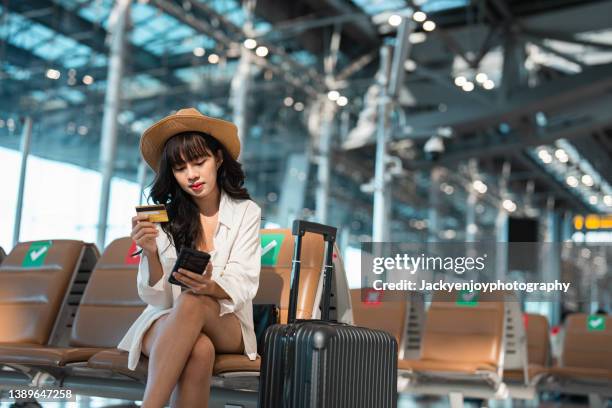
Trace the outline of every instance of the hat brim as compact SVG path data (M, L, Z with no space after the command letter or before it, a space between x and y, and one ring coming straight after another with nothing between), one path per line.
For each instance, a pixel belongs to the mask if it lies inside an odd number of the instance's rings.
M140 147L141 153L145 161L153 170L157 172L159 167L159 163L166 141L172 137L180 133L192 131L205 133L209 134L216 139L227 149L229 154L234 160L238 159L240 152L240 141L237 134L237 128L233 123L223 120L202 115L171 115L159 121L147 129L143 134L140 141Z

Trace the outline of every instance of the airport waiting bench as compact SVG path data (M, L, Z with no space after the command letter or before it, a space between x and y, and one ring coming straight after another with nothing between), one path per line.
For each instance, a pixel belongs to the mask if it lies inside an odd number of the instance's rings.
M94 245L74 240L51 240L19 243L8 255L0 267L0 355L5 357L9 362L18 365L22 363L22 357L18 351L20 347L32 349L52 343L61 341L63 334L61 327L71 324L79 299L100 253ZM10 382L14 379L21 381L28 378L28 370L4 370L0 371L0 383Z
M419 358L420 353L420 345L425 317L425 308L423 294L416 292L401 291L390 295L383 291L376 291L372 289L350 289L353 320L356 326L385 331L395 337L398 344L398 360Z
M95 267L79 306L74 323L71 328L69 344L57 342L32 344L11 344L0 350L0 363L24 371L30 370L50 375L52 383L68 388L77 393L118 398L141 399L146 379L147 360L143 355L136 371L127 370L127 353L115 348L123 334L145 306L138 296L136 286L137 264L126 264L133 244L129 238L122 238L111 243ZM286 323L288 304L293 238L289 230L262 230L262 236L272 235L275 243L271 257L263 257L260 289L254 302L279 305L281 321ZM218 355L215 364L211 398L226 403L230 400L241 406L256 406L257 379L259 372L259 360L251 361L242 355ZM322 279L323 239L313 234L306 234L303 240L302 275L298 305L298 318L318 318ZM342 289L347 288L345 275L334 281L337 300L342 298ZM342 311L344 318L350 317L350 301L345 293L346 301ZM241 391L249 391L248 396ZM211 401L211 406L215 406L215 401Z
M507 391L502 380L506 323L506 303L504 294L478 294L478 302L458 299L458 293L435 292L430 306L427 312L422 336L420 358L398 360L401 386L400 392L435 395L448 395L452 406L462 406L464 396L501 399L507 397Z
M505 364L522 370L527 353L522 314L516 296L508 291L479 297L479 302L465 302L465 306L457 303L456 296L443 293L434 293L431 307L425 313L423 294L416 292L393 293L377 292L370 289L353 289L351 293L355 325L386 331L395 336L399 343L398 364L399 370L398 387L399 391L419 394L448 395L453 405L460 406L464 396L483 398L503 398L507 396L506 387L501 378L501 371Z
M590 406L604 406L603 399L612 398L612 316L600 315L590 315L582 313L576 313L568 316L565 325L565 331L560 359L556 365L546 370L538 385L541 390L558 392L566 394L585 395L589 397Z
M524 313L522 325L526 343L526 349L525 354L521 356L520 365L505 365L503 375L503 379L507 386L511 397L522 399L533 399L537 397L537 387L539 382L546 374L552 363L552 358L550 340L550 329L548 321L546 317L538 314Z
M525 314L524 324L527 337L528 359L525 370L504 369L504 382L507 384L512 397L532 399L537 397L537 392L554 392L564 394L584 395L589 397L590 405L594 407L604 406L603 399L612 397L612 333L610 327L612 318L601 315L589 315L579 313L569 315L565 324L565 333L559 362L553 365L550 341L550 328L546 316L534 314Z

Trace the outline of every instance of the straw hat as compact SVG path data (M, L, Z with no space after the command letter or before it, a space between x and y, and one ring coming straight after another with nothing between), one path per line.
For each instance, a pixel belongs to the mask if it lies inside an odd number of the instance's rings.
M203 115L197 110L193 108L179 109L179 111L162 119L143 132L140 142L140 150L143 157L146 162L153 170L157 172L160 160L165 144L169 138L177 134L190 131L202 132L210 135L219 141L228 151L231 157L237 160L240 152L240 141L237 134L237 128L233 123L223 120Z

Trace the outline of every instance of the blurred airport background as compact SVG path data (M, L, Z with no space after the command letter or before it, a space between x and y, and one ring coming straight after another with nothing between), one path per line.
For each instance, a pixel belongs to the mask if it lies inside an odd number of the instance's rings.
M248 190L263 210L262 228L287 227L298 217L339 227L338 241L351 287L360 287L359 250L362 241L426 242L574 242L575 254L546 264L548 278L561 277L564 270L575 270L587 280L585 291L558 303L531 306L557 326L567 311L611 310L612 292L607 258L580 246L612 243L612 1L580 0L4 0L0 2L0 246L8 252L20 241L67 238L96 243L101 250L116 238L129 235L134 206L144 202L153 174L139 157L138 144L142 131L159 119L183 107L195 107L203 113L233 121L238 126Z
M18 239L75 238L107 245L112 239L129 234L133 206L143 201L153 174L139 158L138 143L141 132L160 118L182 107L193 106L206 114L232 120L239 126L248 189L263 209L265 227L288 226L293 218L310 219L339 226L341 251L353 255L362 241L539 241L612 242L612 114L612 30L610 1L327 0L275 1L66 0L6 1L0 3L0 163L2 175L0 246L11 248ZM23 160L20 149L25 146L30 154L23 180L20 176Z

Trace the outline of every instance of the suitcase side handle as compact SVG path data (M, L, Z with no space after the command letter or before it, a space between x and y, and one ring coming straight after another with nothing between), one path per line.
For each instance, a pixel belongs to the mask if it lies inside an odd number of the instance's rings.
M297 300L299 287L300 271L301 249L302 238L305 232L310 232L323 235L325 242L325 256L323 261L324 267L323 271L324 275L322 302L322 309L321 320L327 321L329 318L333 269L333 249L336 236L337 228L321 224L300 220L294 220L292 232L296 238L295 242L290 283L290 293L288 315L287 322L290 324L296 322Z
M335 241L338 228L318 223L301 220L294 220L292 228L292 234L295 236L303 236L307 232L315 233L323 236L325 241Z

